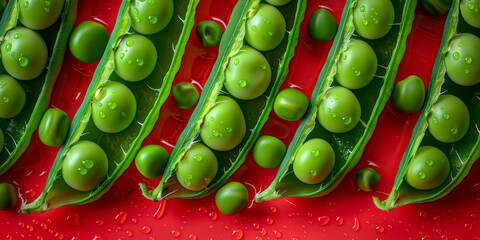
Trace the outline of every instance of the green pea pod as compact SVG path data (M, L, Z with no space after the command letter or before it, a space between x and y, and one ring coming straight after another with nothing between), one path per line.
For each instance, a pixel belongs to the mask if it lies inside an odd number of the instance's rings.
M96 200L109 190L115 181L129 166L139 149L142 142L151 131L159 115L160 110L171 90L174 77L179 69L182 57L194 23L194 16L198 0L188 0L174 1L173 17L166 27L159 32L146 36L156 47L157 54L160 56L152 73L145 79L135 82L127 82L123 80L114 72L115 66L114 62L116 46L122 41L124 36L135 32L131 26L132 20L129 13L132 7L133 1L124 0L120 7L116 24L108 43L107 48L95 72L83 102L73 119L70 132L66 142L59 151L49 175L44 189L38 198L34 201L21 207L22 213L44 212L65 205L75 205L88 203ZM107 133L100 130L95 124L92 116L93 112L93 102L98 91L104 88L106 83L120 82L129 88L135 97L137 105L137 111L131 124L125 129L118 133ZM80 141L88 140L97 143L105 152L108 159L108 169L105 177L96 184L93 189L82 191L76 190L68 185L62 174L62 166L71 147ZM91 165L86 167L91 167L92 160L86 160ZM111 109L120 106L110 105Z
M12 118L4 119L0 119L0 126L5 136L5 143L3 148L0 153L0 175L9 169L23 153L29 145L33 133L38 126L44 113L47 108L54 85L60 71L70 32L71 32L77 15L77 0L66 0L60 18L50 27L44 30L36 31L43 37L48 49L48 59L47 66L39 76L31 80L25 81L19 81L27 94L25 106L19 114ZM9 30L21 25L19 21L20 7L19 1L11 0L6 7L1 22L0 38L4 39ZM1 63L2 73L6 73Z
M413 131L409 144L402 158L395 180L394 185L391 192L386 200L382 201L375 197L374 202L379 209L388 211L400 206L415 203L429 202L437 200L448 194L451 190L459 184L468 173L472 165L480 156L480 84L469 86L461 86L453 82L446 72L445 59L450 47L450 42L457 34L464 33L470 33L480 37L480 30L471 26L465 22L460 13L459 6L461 1L454 1L446 22L442 41L432 73L432 77L428 89L428 95L426 103ZM432 111L434 105L442 94L447 93L456 96L464 102L469 112L470 118L470 123L466 135L458 141L453 143L442 143L435 139L428 129L429 124L427 120ZM450 172L446 180L437 187L427 190L419 190L410 186L405 180L408 168L419 148L426 145L436 147L442 151L448 158L450 162Z
M411 30L416 4L415 0L392 1L395 14L394 22L399 24L392 27L388 34L378 40L371 40L360 38L355 31L353 20L353 12L357 4L357 0L349 0L346 4L335 40L330 51L325 65L319 76L318 81L311 97L312 101L307 114L300 124L283 160L275 178L269 187L255 196L255 201L260 202L287 197L317 197L325 195L332 191L342 180L349 171L355 167L362 155L368 141L373 133L379 116L388 100L394 84L394 80L400 63L406 48L406 39ZM326 130L317 120L317 109L329 89L340 84L334 79L337 71L337 63L348 42L353 39L362 39L372 47L377 56L379 67L372 81L364 87L353 91L361 106L361 115L360 122L351 130L345 133L332 133ZM335 162L332 170L320 183L308 184L301 181L294 175L293 167L296 154L306 141L314 138L319 138L328 142L333 148L335 155ZM312 172L313 176L318 172Z
M239 145L228 151L214 151L218 162L218 170L209 185L197 191L192 191L185 188L180 184L175 175L177 166L194 142L202 141L199 135L202 124L208 121L205 117L213 107L218 99L227 92L224 87L224 81L230 59L238 53L241 47L247 44L244 38L246 30L246 21L260 4L260 0L241 0L236 5L230 17L229 23L220 43L219 56L207 81L198 104L172 152L167 167L159 184L154 190L148 191L145 184L140 184L142 191L146 197L155 201L167 198L198 198L203 197L221 187L228 179L241 165L245 160L249 151L253 146L263 126L272 110L275 97L287 74L289 62L293 55L298 40L300 25L303 19L306 6L306 0L293 1L286 5L277 8L285 18L287 33L284 39L275 49L263 53L270 65L272 80L265 93L252 100L237 100L244 115L247 129L245 136Z

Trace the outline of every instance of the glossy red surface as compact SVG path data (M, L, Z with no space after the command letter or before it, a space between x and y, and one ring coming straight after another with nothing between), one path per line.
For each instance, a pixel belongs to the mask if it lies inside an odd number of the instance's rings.
M223 216L215 207L213 194L202 199L190 200L175 199L154 203L142 197L137 183L146 181L153 187L159 181L143 179L133 164L117 181L109 192L95 202L86 205L62 207L45 213L25 215L18 213L19 203L13 211L0 211L0 239L227 239L480 239L480 214L480 166L474 165L469 176L451 193L439 201L402 207L389 212L380 211L373 205L372 196L379 196L382 200L390 190L403 153L419 113L408 115L400 112L389 102L379 120L377 128L359 164L332 193L322 198L308 199L289 198L253 205L236 216ZM310 0L296 53L290 65L290 72L283 87L296 87L302 89L309 97L328 53L331 43L317 43L310 39L306 31L306 25L311 14L319 7L331 9L338 22L346 1ZM408 39L408 46L396 80L401 80L412 74L418 75L428 83L442 34L445 17L431 17L419 6L417 10L412 33ZM43 146L35 133L30 147L21 159L6 173L0 177L0 182L12 182L27 202L33 201L41 192L58 149ZM64 109L72 119L81 102L97 64L80 63L67 52L64 67L53 94L51 106ZM216 58L218 48L208 49L202 46L193 32L175 82L190 81L201 89ZM144 144L161 144L170 151L192 111L177 109L170 95L163 108L156 126ZM111 33L121 0L109 1L82 0L79 6L79 17L77 21L93 20L104 24ZM254 192L267 187L276 174L276 170L265 170L257 166L250 154L245 163L231 179L248 184L252 200ZM236 1L201 0L197 10L196 21L211 19L225 23ZM355 183L355 174L361 168L367 166L377 169L383 178L376 191L369 193L359 191ZM273 112L262 133L276 136L287 143L291 141L298 122L290 123L280 120Z

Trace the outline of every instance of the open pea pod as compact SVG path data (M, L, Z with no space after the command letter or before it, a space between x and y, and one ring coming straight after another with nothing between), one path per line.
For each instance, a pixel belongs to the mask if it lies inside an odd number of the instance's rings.
M428 89L428 95L426 103L413 131L409 144L401 160L392 190L387 199L381 201L375 197L374 202L379 209L388 211L400 206L415 203L430 202L441 198L447 194L462 181L469 171L474 162L480 157L480 83L470 86L461 86L454 82L447 73L446 66L446 60L450 50L461 46L450 42L459 34L470 33L480 38L480 29L472 27L465 21L460 13L460 1L454 1L447 19L441 44L432 73L432 75ZM443 120L434 119L435 104L439 102L440 96L449 94L462 100L469 112L469 123L465 136L458 141L451 143L440 142L432 134L429 128L429 117L431 117L433 126ZM411 186L406 180L406 176L415 156L419 155L419 148L425 146L432 146L437 148L445 154L450 164L450 171L446 173L446 179L435 187L428 189L420 190ZM468 64L478 61L478 57L473 57L478 49L465 50L467 57L457 55L456 49L449 53L455 60L464 61ZM461 129L453 128L447 128L453 135L461 133ZM451 121L455 116L451 116L446 113L440 118ZM426 174L418 173L420 178L428 179L429 172L425 171ZM426 160L427 166L432 167L432 161ZM461 69L463 71L468 74L467 70ZM468 54L473 54L471 59Z
M416 1L408 0L392 1L395 15L394 24L386 35L376 40L370 40L359 36L354 24L354 10L359 7L356 0L351 0L346 3L336 37L331 49L325 65L320 74L311 98L311 104L290 145L275 178L269 187L255 196L255 201L260 202L287 197L316 197L325 195L332 191L358 162L374 130L379 116L390 96L398 68L406 48L406 39L411 30L416 5ZM329 90L340 85L335 78L338 69L337 65L348 43L355 39L359 39L368 43L375 52L378 62L378 67L373 79L368 85L352 91L360 103L361 111L359 122L349 131L342 133L333 133L327 130L318 122L317 117L319 105L325 98ZM294 174L293 167L297 154L306 141L317 138L321 139L329 143L333 149L334 163L331 171L319 182L304 183ZM339 116L346 125L350 124L353 118ZM315 170L310 170L308 177L315 177L320 173ZM312 156L319 156L319 150L311 150ZM335 112L330 112L333 118L337 117ZM362 11L367 10L362 6ZM364 21L365 26L369 23Z
M30 80L20 80L19 82L25 91L26 95L26 101L22 111L13 117L5 118L0 118L0 127L3 132L4 138L4 143L3 147L0 151L0 175L6 171L14 164L27 148L30 142L32 135L37 128L46 109L49 103L51 94L63 62L63 58L67 45L69 35L73 27L77 14L77 0L65 0L60 17L49 27L42 30L34 31L40 34L46 44L48 52L48 56L46 66L39 75ZM24 26L19 20L21 7L27 9L28 5L21 5L20 0L10 0L6 7L0 25L0 36L3 44L11 29L18 27ZM8 74L1 63L1 74ZM8 50L7 43L0 46ZM8 104L8 97L1 100ZM30 63L23 61L22 65L27 65ZM12 50L10 53L14 55L15 54ZM18 60L22 57L18 55ZM36 59L30 59L31 62Z
M258 0L241 0L236 5L230 17L229 23L220 43L219 56L205 85L198 104L172 152L167 166L160 183L155 189L148 191L145 184L140 185L145 196L155 201L167 198L199 198L207 195L222 186L228 179L241 165L245 160L249 151L255 142L272 109L275 97L288 72L288 65L293 55L298 40L300 25L303 19L306 6L306 0L292 1L285 5L277 8L284 18L286 23L286 34L277 47L270 51L262 52L271 69L271 80L265 92L258 97L250 100L232 100L237 102L245 120L245 135L236 147L230 150L224 151L212 150L218 161L218 170L209 183L196 190L191 190L184 187L177 178L176 173L179 163L183 160L193 144L199 142L204 143L201 137L201 127L204 125L208 126L215 119L206 116L229 94L226 88L226 74L231 70L227 68L230 62L236 65L243 61L248 61L248 59L239 60L234 57L246 50L240 50L243 46L248 45L246 40L246 21L254 16L256 12L264 3ZM239 130L226 126L226 134ZM212 133L214 137L222 137L220 131L217 135L214 130ZM238 83L240 87L245 86L241 79ZM256 26L250 26L252 31L256 31ZM262 71L267 70L266 65L262 65ZM189 184L188 175L185 184ZM267 24L269 20L261 20Z
M188 0L174 1L172 18L166 27L159 32L148 35L143 35L136 33L132 25L145 20L134 4L154 4L154 1L142 1L138 2L126 0L121 4L115 28L112 33L106 50L95 72L83 102L73 120L68 138L66 142L59 151L49 175L44 189L39 197L34 201L21 207L22 212L27 213L47 211L61 206L83 204L94 201L108 191L118 177L127 169L134 158L142 142L152 129L158 117L160 109L169 94L174 77L179 69L182 57L194 23L194 16L198 0ZM101 107L101 102L95 102L98 96L113 83L117 85L122 82L129 89L135 98L137 107L135 115L131 123L122 131L115 133L109 133L100 129L93 120L96 106ZM86 147L74 152L92 153L94 142L105 152L108 163L105 177L101 179L90 189L80 189L84 186L75 186L66 180L62 168L66 167L64 163L73 148L81 145ZM140 81L127 82L120 77L115 69L115 65L121 63L116 57L116 51L121 48L122 41L128 46L134 46L139 42L133 42L147 37L155 47L158 59L152 73ZM103 154L94 154L83 160L83 166L78 168L79 175L74 171L77 177L88 176L88 171L94 171L99 164L93 160ZM129 104L119 97L118 102L108 102L108 109L103 111L111 114ZM127 57L133 55L119 55L120 59L125 60L128 65L141 67L148 63L146 59L135 59L129 61ZM147 15L147 20L154 25L157 19ZM106 113L97 113L101 119L108 119ZM133 40L124 40L129 36L143 36ZM131 112L122 112L122 117L127 117ZM150 41L139 41L142 47ZM114 89L108 92L114 94L118 92ZM85 144L85 139L91 143Z

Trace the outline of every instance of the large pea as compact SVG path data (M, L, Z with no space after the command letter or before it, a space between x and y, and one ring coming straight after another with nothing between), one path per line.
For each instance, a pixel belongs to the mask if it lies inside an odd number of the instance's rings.
M317 118L321 125L327 130L333 133L344 133L349 131L355 127L360 120L361 112L361 107L359 102L355 95L348 89L340 86L336 86L328 90L324 98L319 105L318 110Z
M467 23L474 27L479 28L480 28L480 0L462 0L460 3L460 11L463 18Z
M103 54L108 43L109 38L109 34L103 25L96 22L89 21L82 22L72 31L69 42L69 47L70 51L74 57L83 62L87 63L91 63L95 62L100 59Z
M357 172L356 177L356 182L359 189L365 192L370 192L379 184L381 179L379 173L375 170L371 168L362 168Z
M182 109L189 109L195 107L198 102L200 96L197 90L193 84L188 82L180 82L174 86L172 92L174 99L175 102L178 107Z
M350 89L358 89L363 87L370 83L374 76L377 70L377 58L375 53L371 46L362 40L353 40L348 43L345 51L341 55L337 65L337 73L335 78L341 85Z
M260 137L259 137L253 148L253 157L256 163L261 167L267 169L272 169L278 167L285 155L286 151L286 147L284 143L279 139L272 136L265 135Z
M307 96L301 91L297 89L292 88L288 88L279 92L274 102L274 112L282 119L288 121L296 121L302 118L305 114L308 108L309 100Z
M130 9L129 13L132 20L132 26L134 30L142 34L148 35L157 33L164 29L168 25L171 20L173 15L174 5L173 0L133 0Z
M80 191L87 191L91 190L107 175L108 165L108 159L106 154L102 148L94 142L86 140L81 140L74 144L68 151L63 162L62 172L63 178L68 185L74 189Z
M359 0L354 11L353 20L355 29L359 35L365 38L370 39L377 39L382 37L386 35L390 30L393 24L395 15L394 9L392 4L390 0Z
M282 6L292 1L290 0L264 0L268 3L275 6Z
M38 129L39 138L44 144L48 146L55 147L59 146L63 144L67 136L69 129L70 123L68 115L63 111L59 109L51 108L44 113Z
M454 95L446 94L442 94L435 103L431 112L428 116L428 128L433 137L442 142L448 143L452 143L457 141L464 137L468 130L470 121L469 111L463 101Z
M470 33L462 33L453 38L450 43L448 52L445 58L446 71L451 80L462 86L472 86L480 82L480 50L480 38Z
M194 143L186 153L183 159L178 163L176 171L176 175L179 182L182 186L190 190L194 191L198 191L206 188L216 175L218 168L218 164L217 159L215 155L209 148L204 145L200 143Z
M2 74L0 77L0 118L12 118L16 116L21 112L24 107L26 100L26 95L25 91L18 81L8 75Z
M427 190L435 188L439 186L448 178L450 171L450 163L448 158L442 151L435 147L431 146L421 146L417 151L412 161L409 165L405 179L408 184L413 187L417 189L423 190Z
M247 206L249 196L247 188L242 183L236 182L230 182L225 185L218 190L215 196L215 202L218 209L222 214L229 216L236 214L243 210Z
M433 15L440 16L446 14L450 8L452 1L453 0L421 0L421 3L426 10L428 12Z
M9 183L0 183L0 210L6 210L10 209L14 207L17 201L17 194L14 186Z
M246 125L243 113L237 102L231 98L226 96L219 96L216 103L206 116L205 120L200 129L200 134L201 138L206 145L211 148L218 151L227 151L232 149L239 145L246 133Z
M335 155L333 149L329 143L322 139L315 138L310 140L306 142L300 147L295 156L295 159L293 163L293 169L294 173L299 180L305 183L310 184L315 184L320 182L324 180L330 173L333 169L335 162Z
M408 113L412 113L416 112L422 108L425 98L425 86L422 80L418 76L412 75L401 81L400 81L395 85L392 96L392 101L395 107L404 112Z
M317 41L326 42L333 40L336 34L337 30L337 23L333 15L326 9L317 9L312 15L308 23L308 32L311 38Z
M256 98L262 95L267 89L271 81L271 68L266 58L258 51L248 46L243 46L236 55L231 58L227 67L225 75L225 86L228 92L233 96L239 99L248 100Z
M285 35L286 29L286 23L284 18L280 11L271 5L262 3L255 10L248 18L246 22L246 29L245 38L248 44L260 51L269 51L277 47L282 41Z
M97 91L95 97L92 102L92 116L95 126L104 132L111 133L117 133L126 129L132 122L135 116L137 107L135 97L129 88L119 82L109 81Z
M47 63L48 52L46 44L42 37L36 32L24 27L18 27L9 31L1 47L1 56L2 62L7 72L13 77L20 80L30 80L39 76L43 71Z
M207 47L213 47L219 44L222 36L223 35L223 31L221 27L217 22L210 20L205 20L200 22L199 22L196 27L196 32L197 36L203 45Z
M155 68L157 61L157 50L151 40L144 36L137 34L132 34L125 37L121 42L115 53L115 73L124 80L134 82L142 80L149 76Z
M20 14L19 19L22 24L29 28L36 30L41 30L49 27L55 23L59 18L62 12L64 5L64 0L19 0L19 4Z
M160 176L164 172L169 156L167 150L161 146L157 145L148 145L143 147L142 147L135 157L135 164L140 173L147 178L154 179Z

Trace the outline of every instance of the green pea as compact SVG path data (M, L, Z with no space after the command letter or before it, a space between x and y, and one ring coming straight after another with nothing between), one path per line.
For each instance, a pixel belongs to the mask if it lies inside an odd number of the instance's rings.
M73 31L70 37L69 43L69 47L70 51L74 57L83 62L87 63L91 63L95 62L101 58L103 54L108 43L109 38L109 34L103 25L92 21L84 21L79 24Z
M266 0L264 1L272 5L277 6L282 6L292 1L290 0Z
M336 86L328 90L324 98L319 105L318 110L317 118L321 125L327 130L333 133L344 133L349 131L355 127L360 120L361 112L361 107L359 102L355 95L348 89L340 86Z
M311 38L317 41L326 42L333 40L336 34L337 30L337 23L333 15L328 10L324 9L319 9L314 12L310 18L308 25L308 32Z
M4 135L2 130L1 129L0 127L0 154L3 149L4 145Z
M128 87L118 82L113 81L109 81L95 93L95 97L92 102L92 118L94 123L97 128L104 132L111 133L117 133L126 129L132 122L135 116L137 107L135 97Z
M39 76L43 71L47 63L48 52L46 44L42 37L36 32L24 27L16 27L7 34L1 48L1 56L2 62L7 72L13 77L20 80L30 80Z
M377 39L382 37L386 35L390 30L393 24L395 15L394 9L392 4L390 0L359 0L354 11L353 20L356 32L361 36L368 39Z
M440 16L446 14L450 8L452 1L453 0L421 0L421 3L426 10L428 12L433 15L438 16Z
M480 0L462 0L460 3L460 11L463 18L468 24L474 27L479 28L480 28L480 10L479 12L480 6Z
M197 90L193 84L188 82L180 82L174 86L172 91L173 93L174 100L177 106L182 109L190 109L194 107L195 107L198 102L199 98L199 94Z
M215 155L209 148L204 145L200 143L194 143L186 153L184 158L178 163L176 171L176 175L179 182L183 187L192 191L198 191L206 188L216 175L218 170L218 164L217 159Z
M292 88L288 88L279 92L274 102L274 112L282 119L288 121L296 121L302 118L305 114L307 110L309 103L309 99L304 93L297 89Z
M447 143L452 143L458 141L465 136L469 128L470 120L469 112L463 101L454 95L442 94L434 104L431 112L428 116L428 128L433 137L439 141Z
M322 139L316 138L310 140L306 142L300 147L295 156L295 159L293 163L293 170L296 177L301 181L308 184L316 184L324 180L330 173L333 169L335 162L335 156L334 151L330 144Z
M139 33L147 35L158 33L162 30L168 25L171 20L173 15L174 5L173 0L133 0L130 9L129 13L132 20L132 25L133 29Z
M132 34L125 37L121 42L119 47L115 52L115 73L124 80L132 82L143 80L151 74L155 68L157 61L157 51L151 40L139 34Z
M230 60L225 75L225 86L228 92L233 96L239 99L246 100L254 99L265 93L271 81L271 68L266 58L258 51L248 46L243 46L236 55L234 55Z
M277 138L270 136L265 135L260 137L259 137L253 148L253 157L256 163L261 167L267 169L272 169L278 167L285 155L286 151L286 146L282 141Z
M472 86L480 82L480 51L476 51L480 48L480 38L470 33L462 33L453 38L450 43L449 50L446 55L445 60L446 71L451 80L462 86Z
M102 179L107 176L108 164L108 159L106 154L102 148L94 142L86 140L81 140L74 144L68 151L63 162L62 172L63 178L68 185L74 189L80 191L88 191L94 189L100 181Z
M246 125L244 116L242 110L236 101L229 97L225 96L219 96L214 106L205 117L205 121L200 128L200 134L201 138L206 145L211 148L218 151L227 151L232 149L239 145L245 136L246 130Z
M260 51L269 51L277 47L282 41L285 35L286 29L286 23L284 18L280 11L274 7L270 5L266 4L260 4L256 10L249 16L246 22L246 29L245 38L248 44Z
M404 112L408 113L412 113L416 112L421 109L424 103L425 99L425 86L421 78L417 77L419 76L412 75L401 81L400 81L395 85L392 96L392 101L395 107Z
M63 144L68 134L70 123L68 115L63 111L59 109L51 108L44 113L38 129L39 139L46 145L52 147L57 147Z
M49 27L55 23L59 18L62 12L64 5L65 0L18 0L19 5L20 13L19 19L22 24L27 27L31 29L37 30L41 30Z
M18 81L8 75L2 74L0 77L0 118L12 118L16 116L21 112L24 107L26 100L26 94L24 88L20 85Z
M17 199L17 194L14 186L9 183L0 183L0 210L7 210L11 209L16 205Z
M199 22L196 27L196 32L197 36L202 44L207 47L213 47L219 44L222 36L223 35L223 31L221 27L217 22L209 20L205 20L200 22Z
M165 169L169 156L167 150L161 146L157 145L148 145L141 148L137 154L135 160L135 164L140 173L144 176L148 178L153 179L157 178L162 175Z
M379 173L375 170L371 168L362 168L357 172L356 177L356 181L357 185L361 190L366 192L370 192L379 184L381 179Z
M423 190L427 190L435 188L439 186L448 178L450 171L450 163L448 158L442 151L435 147L431 146L421 146L417 151L412 161L409 165L405 179L408 184L413 187L417 189Z
M218 190L215 196L215 202L218 209L222 214L229 216L236 214L242 211L246 206L248 202L249 196L248 189L242 183L236 182L230 182L225 185Z
M350 89L359 89L369 84L373 78L377 70L377 58L375 52L369 44L361 40L352 40L347 44L347 48L341 55L337 65L338 69L335 78L341 85Z

